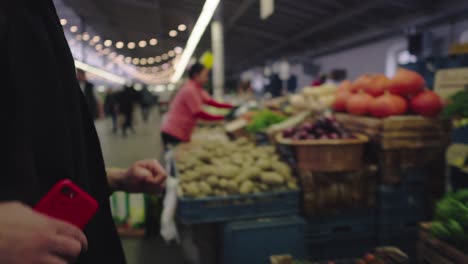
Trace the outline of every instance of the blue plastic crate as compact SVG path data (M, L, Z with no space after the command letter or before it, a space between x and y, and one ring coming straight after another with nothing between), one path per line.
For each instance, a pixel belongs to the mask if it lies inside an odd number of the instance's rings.
M452 144L453 143L468 144L468 126L462 126L464 127L457 128L452 130L451 137Z
M378 216L377 225L384 225L391 224L389 225L400 224L404 225L408 224L415 223L425 220L427 215L425 193L423 187L411 187L405 186L393 187L379 186L377 208Z
M179 198L177 210L177 220L183 224L192 224L211 223L232 221L246 219L298 214L300 210L299 206L300 200L300 191L286 191L284 192L274 192L257 194L243 195L234 195L226 197L210 197L197 199L187 198Z
M289 254L298 259L304 259L306 255L305 251L304 232L305 222L301 217L295 216L289 216L287 217L270 218L245 221L228 222L224 225L223 238L223 245L222 264L245 264L249 263L262 264L270 264L270 255L276 255Z
M308 255L310 259L315 261L324 260L328 260L340 258L350 258L362 256L365 252L369 252L377 245L375 219L376 211L371 209L363 209L361 210L352 210L338 214L309 218L307 219L306 234L306 242Z
M337 237L345 238L349 236L351 237L355 234L362 234L364 233L371 234L375 233L376 213L374 209L363 209L359 210L353 210L345 211L339 214L333 214L324 216L312 217L306 219L307 223L306 230L306 241L321 241L325 239Z

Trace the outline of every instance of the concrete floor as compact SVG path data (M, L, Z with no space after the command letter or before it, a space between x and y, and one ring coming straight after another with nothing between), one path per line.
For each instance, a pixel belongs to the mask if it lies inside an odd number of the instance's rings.
M120 131L116 134L112 134L112 124L110 119L102 120L96 122L96 126L100 140L106 166L123 167L127 167L137 160L152 158L159 158L161 155L161 145L159 133L160 114L155 108L151 113L148 124L143 122L138 110L135 114L135 134L129 133L125 139ZM128 264L153 264L157 263L166 264L182 264L183 262L180 247L176 246L168 246L160 237L148 239L122 239L122 243L126 254Z

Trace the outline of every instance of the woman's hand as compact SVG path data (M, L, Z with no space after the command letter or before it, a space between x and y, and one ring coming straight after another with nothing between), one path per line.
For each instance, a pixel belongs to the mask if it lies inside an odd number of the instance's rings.
M87 250L87 241L85 235L78 228L71 224L45 216L18 202L5 202L0 204L0 262L4 264L21 264L36 263L61 264L74 263L75 261L82 252Z
M142 160L136 162L128 169L120 169L112 168L107 170L108 179L110 186L113 191L123 191L133 193L142 193L155 194L160 193L164 186L166 177L166 173L157 160Z

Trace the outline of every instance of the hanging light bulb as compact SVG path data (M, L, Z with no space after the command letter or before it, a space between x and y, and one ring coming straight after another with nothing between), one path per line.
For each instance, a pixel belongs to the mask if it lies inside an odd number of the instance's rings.
M78 31L78 27L74 25L75 26L71 26L70 28L70 32L75 33Z
M134 49L136 46L137 45L133 42L129 42L127 45L127 48L130 49Z
M89 33L85 32L84 32L82 36L82 38L85 42L86 41L90 40L90 36Z
M155 38L153 38L149 40L149 44L152 46L154 46L158 44L158 40Z
M172 50L171 49L168 53L169 57L174 57L175 56L175 52Z
M130 57L125 57L125 58L124 62L128 64L132 63L132 58Z
M120 41L116 43L116 48L118 49L122 49L124 47L124 43Z
M141 60L140 58L140 64L142 65L146 65L147 63L147 59L146 58L142 58Z
M167 60L169 58L168 54L164 53L165 54L161 54L163 55L161 56L163 60Z
M138 43L139 47L144 48L147 46L147 42L144 40L142 40Z
M60 22L62 26L65 26L67 23L68 22L67 19L60 19Z
M91 39L95 42L99 42L100 41L100 37L96 35L97 36L95 36Z
M103 48L102 44L97 44L95 47L95 48L97 51L101 51Z
M108 47L112 46L112 42L113 44L112 40L105 40L104 43L105 46Z
M163 61L162 60L161 56L156 56L155 58L155 62L159 63L159 62Z
M169 36L172 37L176 37L178 33L177 32L176 30L172 30L169 32Z
M183 51L184 50L180 47L178 46L174 48L175 53L177 54L181 54Z
M140 61L139 58L133 58L132 62L134 65L138 65Z
M147 59L149 65L150 64L154 64L155 60L153 57L151 57Z
M180 24L178 27L178 30L182 32L186 30L187 28L188 27L184 24Z

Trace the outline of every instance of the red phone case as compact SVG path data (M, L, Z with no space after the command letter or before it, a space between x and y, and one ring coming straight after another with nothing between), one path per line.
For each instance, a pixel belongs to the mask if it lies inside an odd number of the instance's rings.
M95 214L97 212L98 206L97 201L71 181L66 179L59 182L50 190L48 194L41 199L34 209L38 212L42 213L54 218L68 222L82 229L83 229Z

